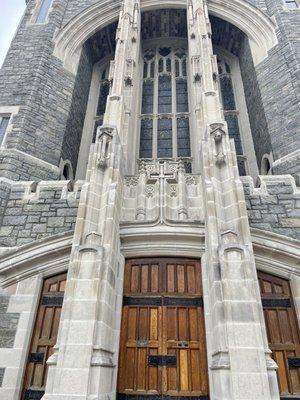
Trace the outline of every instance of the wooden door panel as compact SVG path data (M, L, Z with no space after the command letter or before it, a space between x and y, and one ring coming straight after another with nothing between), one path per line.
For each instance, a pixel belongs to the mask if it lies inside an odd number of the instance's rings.
M37 399L41 398L44 393L46 383L48 368L46 361L53 353L53 347L56 343L59 325L63 297L66 281L66 273L61 275L49 278L44 281L40 302L35 323L25 375L22 399L26 400Z
M136 392L143 394L159 394L159 374L158 367L148 365L148 359L149 355L158 355L160 342L159 337L161 329L161 311L159 307L131 306L123 306L123 312L121 330L121 343L119 377L119 391L128 394Z
M124 295L150 294L148 295L161 294L202 295L201 274L200 264L196 261L188 260L184 260L177 262L171 259L155 260L141 259L143 260L131 260L126 263L124 281Z
M208 383L202 293L201 272L200 263L194 260L162 258L163 259L150 259L130 260L126 262L124 281L124 295L121 333L118 390L120 398L133 399L137 396L157 396L163 398L167 396L185 397L192 396L208 400Z
M266 325L267 334L270 348L272 350L274 359L278 365L278 378L280 391L282 395L300 394L300 368L293 366L290 360L300 360L300 340L298 324L293 302L290 286L288 281L284 279L260 272L258 272L259 281Z
M199 396L208 392L207 362L205 345L204 320L203 309L199 307L193 307L163 307L164 310L163 315L164 323L167 327L164 342L166 349L166 353L170 355L176 355L177 361L177 366L170 368L164 368L163 374L165 374L166 388L166 393L171 396Z

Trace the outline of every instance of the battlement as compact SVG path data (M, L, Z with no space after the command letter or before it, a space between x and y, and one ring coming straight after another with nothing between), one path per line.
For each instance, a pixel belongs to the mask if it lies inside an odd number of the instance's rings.
M300 189L296 185L295 179L290 175L281 175L277 176L258 176L259 187L255 187L253 180L250 176L241 178L244 188L248 213L249 217L250 226L260 229L274 232L280 234L299 239L300 217Z
M0 234L0 246L12 246L24 244L39 239L56 234L74 230L79 200L83 181L78 181L74 183L71 181L12 181L5 178L0 178L0 219L1 223Z

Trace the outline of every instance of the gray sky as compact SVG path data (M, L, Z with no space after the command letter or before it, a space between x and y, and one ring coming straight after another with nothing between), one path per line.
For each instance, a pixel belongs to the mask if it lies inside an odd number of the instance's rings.
M11 41L14 35L18 25L21 17L25 9L25 0L0 0L0 68L2 64L8 49Z

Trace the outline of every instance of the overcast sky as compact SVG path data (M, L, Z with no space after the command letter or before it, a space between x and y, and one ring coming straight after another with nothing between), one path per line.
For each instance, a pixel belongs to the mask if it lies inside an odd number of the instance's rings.
M0 0L0 68L2 64L8 49L11 41L14 35L21 17L25 9L25 0Z

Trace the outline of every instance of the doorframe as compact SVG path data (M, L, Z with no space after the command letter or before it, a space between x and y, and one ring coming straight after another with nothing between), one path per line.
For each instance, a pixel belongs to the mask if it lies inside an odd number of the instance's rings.
M181 259L186 261L191 260L199 262L201 276L202 280L201 284L203 305L202 304L203 312L203 317L205 336L205 349L207 360L207 371L208 399L210 396L210 383L211 381L209 376L210 372L208 355L207 336L208 338L206 327L206 316L204 300L204 291L203 284L204 286L203 277L203 272L201 260L201 255L200 257L194 256L188 256L184 255L180 256L179 255L175 256L174 251L170 254L158 255L152 254L149 256L144 255L131 257L126 257L122 253L124 262L123 269L123 277L121 293L121 311L116 313L119 315L119 320L116 322L119 328L117 337L118 339L118 349L116 357L116 367L114 373L113 388L115 389L115 393L117 394L118 384L119 362L120 348L121 326L123 311L124 284L124 274L126 262L131 260L162 259L169 259L179 260Z
M201 263L203 296L203 304L204 310L208 373L210 398L214 397L211 364L212 353L213 349L210 331L211 318L209 292L205 259L205 231L204 226L174 227L161 226L157 227L150 227L145 225L141 227L132 226L121 228L121 253L124 259L150 257L181 257L199 259ZM292 293L297 314L299 326L300 324L300 284L299 241L288 237L257 229L251 228L251 235L256 265L256 269L265 272L274 274L287 279L290 281ZM118 356L117 354L113 386L116 393L117 387L118 365ZM118 327L118 342L117 347L119 350L121 316L117 325ZM123 281L121 291L123 299ZM120 309L118 313L120 316Z

